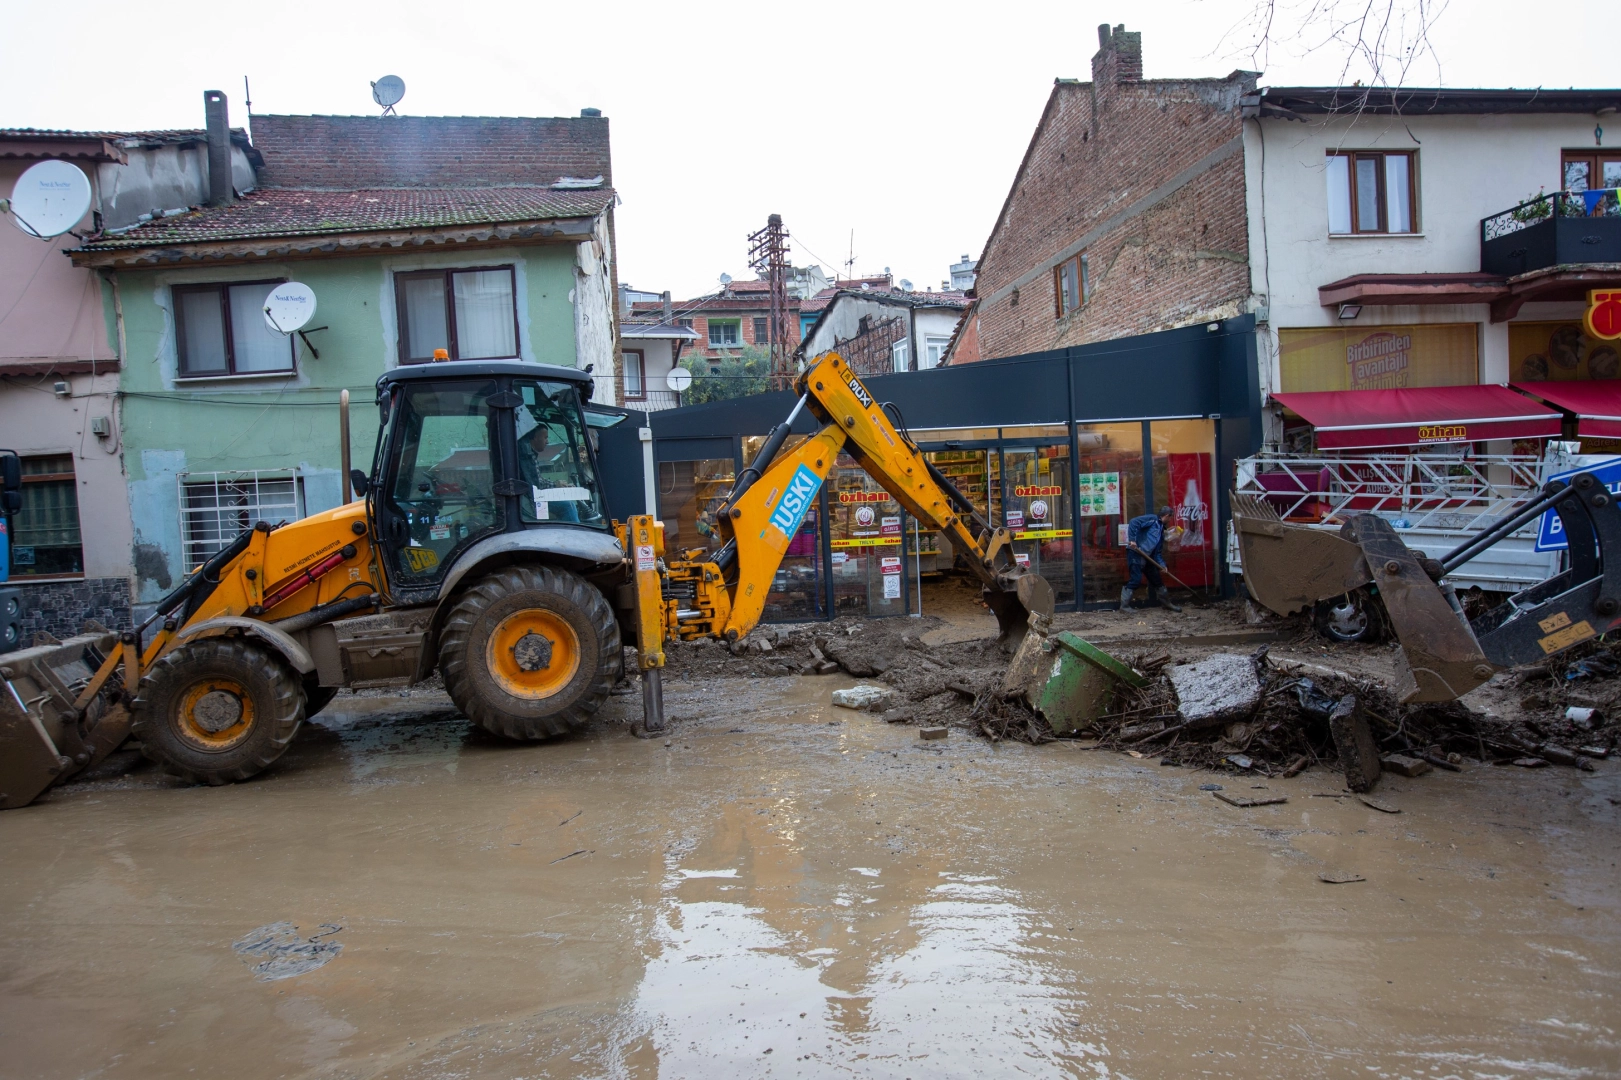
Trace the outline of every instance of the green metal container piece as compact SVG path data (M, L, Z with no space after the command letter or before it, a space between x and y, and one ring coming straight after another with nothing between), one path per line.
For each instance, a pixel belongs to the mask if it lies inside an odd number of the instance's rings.
M1116 690L1121 682L1137 687L1145 686L1147 681L1129 666L1071 632L1063 631L1047 639L1040 647L1049 657L1045 681L1031 703L1048 721L1056 734L1089 729L1098 719L1111 711Z

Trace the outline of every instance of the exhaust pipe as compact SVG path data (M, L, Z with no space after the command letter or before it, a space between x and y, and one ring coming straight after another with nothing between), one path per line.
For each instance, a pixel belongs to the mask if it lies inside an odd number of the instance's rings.
M341 463L341 505L348 505L353 499L351 480L351 458L350 415L349 410L350 394L348 389L342 389L340 393L339 408L339 432Z

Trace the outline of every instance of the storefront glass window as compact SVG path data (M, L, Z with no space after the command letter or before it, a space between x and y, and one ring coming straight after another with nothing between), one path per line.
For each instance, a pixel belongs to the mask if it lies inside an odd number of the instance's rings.
M1153 488L1156 505L1171 505L1176 518L1165 539L1166 563L1173 575L1189 587L1219 590L1217 555L1220 539L1215 533L1213 458L1214 450L1214 423L1208 420L1153 421L1150 426L1153 455ZM1176 589L1175 580L1166 583Z
M905 593L914 568L903 550L903 517L901 507L850 456L840 453L829 492L831 547L830 574L833 586L835 615L902 615L906 613Z
M925 452L924 456L939 469L982 515L989 517L987 490L988 476L988 457L996 452L983 449L947 450ZM922 572L926 574L952 570L955 559L949 543L933 533L924 533L921 540Z
M805 515L797 532L791 540L771 585L762 618L768 622L793 622L826 617L825 581L821 568L821 515L819 499ZM766 436L744 436L743 452L745 463L752 464ZM786 440L776 460L780 460L806 439L807 435L793 435Z
M665 527L666 551L674 553L698 549L712 553L723 544L715 529L715 514L735 481L733 460L727 458L690 461L662 462L658 464L658 494L660 515Z
M999 438L999 427L962 427L960 428L910 429L909 433L915 442L943 443L950 442L994 441Z
M1065 444L1028 448L1007 448L1002 453L1005 475L1005 507L1001 523L1011 531L1016 560L1048 579L1058 603L1069 603L1075 599L1073 530L1071 517L1073 485L1067 436Z
M1116 602L1127 576L1122 525L1146 511L1143 487L1142 428L1141 422L1102 424L1081 424L1076 427L1079 456L1076 467L1075 497L1081 517L1083 603Z

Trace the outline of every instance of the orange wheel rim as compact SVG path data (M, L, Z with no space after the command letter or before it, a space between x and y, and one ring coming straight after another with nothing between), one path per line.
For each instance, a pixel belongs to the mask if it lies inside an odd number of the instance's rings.
M510 615L501 621L489 639L486 658L487 666L497 686L514 697L535 700L551 697L565 688L578 672L581 661L581 645L577 634L565 619L548 609L528 609Z
M181 696L176 712L177 729L182 738L200 750L213 752L230 749L247 737L253 726L255 718L253 703L245 687L233 678L216 677L201 680L188 687Z

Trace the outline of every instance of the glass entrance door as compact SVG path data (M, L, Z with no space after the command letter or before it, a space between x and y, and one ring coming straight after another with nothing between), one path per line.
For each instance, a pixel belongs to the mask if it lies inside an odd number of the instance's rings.
M1047 579L1058 603L1071 603L1075 598L1075 581L1072 507L1073 489L1069 447L1063 444L1029 448L1009 448L1002 451L1005 499L1001 519L1012 535L1016 560Z

